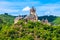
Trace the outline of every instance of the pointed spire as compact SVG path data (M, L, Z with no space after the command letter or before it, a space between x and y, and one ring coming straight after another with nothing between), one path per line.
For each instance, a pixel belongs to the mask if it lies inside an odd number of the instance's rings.
M41 20L44 22L44 19Z
M30 12L35 12L35 9L32 5L32 9L31 7Z
M48 23L47 17L45 20L45 23Z

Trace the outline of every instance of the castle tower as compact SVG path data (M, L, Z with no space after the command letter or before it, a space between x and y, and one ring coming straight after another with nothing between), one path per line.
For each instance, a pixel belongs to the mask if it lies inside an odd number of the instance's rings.
M38 18L36 14L36 11L34 7L33 6L30 10L30 15L34 16L34 20L38 20Z
M48 24L48 20L46 18L45 23Z
M33 6L30 10L30 15L25 17L24 19L33 21L34 22L38 21L38 17L37 17L35 8Z
M46 20L42 19L41 22L44 23L45 21Z
M30 10L30 15L35 15L36 13L36 11L34 7L33 6Z

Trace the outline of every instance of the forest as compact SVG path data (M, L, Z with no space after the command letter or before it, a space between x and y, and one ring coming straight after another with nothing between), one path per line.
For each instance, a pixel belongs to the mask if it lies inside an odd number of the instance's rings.
M37 18L40 20L43 18L47 18L49 21L50 22L54 23L51 25L44 24L39 21L35 22L30 21L30 20L26 22L24 19L20 20L15 24L14 25L14 20L16 16L9 15L6 13L4 14L0 14L0 40L60 40L60 17L54 16L42 16ZM49 18L50 18L50 19L49 20ZM51 19L53 20L50 20Z

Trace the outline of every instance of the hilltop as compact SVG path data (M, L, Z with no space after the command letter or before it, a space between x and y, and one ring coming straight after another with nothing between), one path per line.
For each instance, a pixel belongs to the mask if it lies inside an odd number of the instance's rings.
M40 21L36 22L29 21L25 22L25 20L21 19L23 20L19 20L15 25L14 23L14 19L18 16L14 16L6 14L1 14L0 17L0 40L37 40L35 39L40 40L60 40L60 26L57 25L49 25L41 23ZM43 20L41 19L45 18L43 19L47 18L49 22L53 22L55 24L59 24L60 25L60 17L54 16L42 16L38 17L39 20ZM24 17L24 16L23 15L23 17Z
M16 24L12 24L11 26L4 25L4 27L3 25L0 31L0 40L60 40L60 26L56 26L44 24L40 22L36 22L28 21L27 22L24 20L19 20Z

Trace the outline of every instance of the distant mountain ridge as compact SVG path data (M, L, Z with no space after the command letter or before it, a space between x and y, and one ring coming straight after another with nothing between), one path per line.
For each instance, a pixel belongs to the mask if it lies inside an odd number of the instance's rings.
M44 15L46 16L38 16L38 20L40 20L44 19L45 20L46 19L50 22L52 22L56 24L60 24L60 17L51 15L50 16ZM8 15L7 13L4 14L0 14L0 19L2 19L4 21L9 22L13 22L16 17L19 17L17 16ZM28 15L21 15L22 17L26 17Z
M40 20L45 19L43 20L47 19L49 22L53 22L57 17L58 16L49 15L51 16L44 15L46 16L39 16L38 19Z

